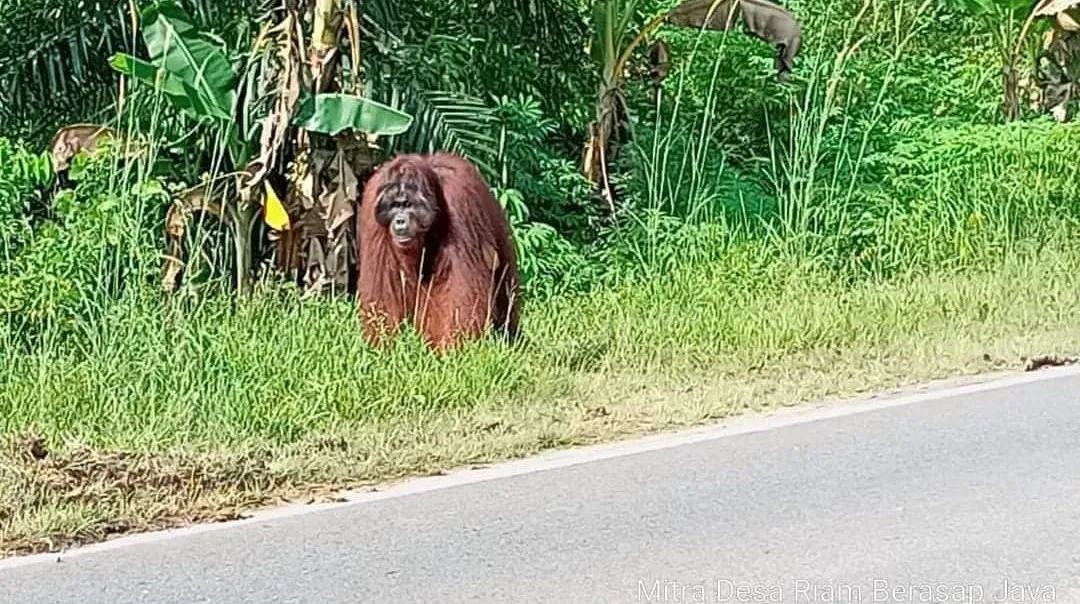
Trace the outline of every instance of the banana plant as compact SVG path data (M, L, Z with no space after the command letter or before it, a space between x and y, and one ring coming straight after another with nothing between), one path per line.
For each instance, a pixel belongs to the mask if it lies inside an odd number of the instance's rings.
M276 258L279 271L303 286L308 293L346 291L355 272L355 205L362 192L362 184L373 169L380 151L375 141L381 136L397 136L410 131L415 120L411 116L365 98L362 83L360 3L340 0L307 0L299 2L273 0L264 20L275 24L267 33L265 44L271 71L276 74L276 89L270 92L275 100L271 114L263 123L259 164L265 169L281 166L288 167L289 174L281 210L283 226L276 226ZM362 7L379 12L380 3L365 3ZM302 23L312 23L310 34L306 38Z
M615 209L608 173L608 161L618 129L627 115L627 108L623 90L623 86L628 64L636 49L664 20L666 12L652 17L635 35L628 31L631 20L635 17L640 0L599 0L593 7L593 19L594 34L590 44L590 54L598 69L599 79L594 121L590 124L587 141L582 154L582 172L595 187L599 180L600 190L613 213Z
M1080 5L1080 0L1040 0L1023 24L1011 57L1012 64L1017 64L1023 41L1039 17L1052 21L1052 26L1043 40L1041 52L1036 62L1036 69L1042 91L1042 104L1057 121L1065 121L1068 116L1068 107L1080 77L1080 55L1076 41L1080 26L1077 20L1076 10ZM1045 71L1039 63L1044 59L1048 61Z
M636 49L664 23L671 10L664 10L650 18L636 33L630 31L630 25L640 4L640 0L599 0L593 5L592 22L594 30L590 44L589 53L598 71L599 78L594 120L589 126L588 137L582 155L582 172L594 186L599 185L611 211L615 211L612 192L608 176L608 159L617 143L616 136L621 125L627 117L627 107L623 89L628 65Z
M230 228L235 249L235 275L239 290L244 291L252 274L251 239L261 208L264 217L279 216L269 221L271 228L288 231L293 225L288 218L282 219L276 205L280 197L266 177L273 171L283 169L279 154L289 136L340 136L345 132L371 136L389 136L407 131L413 121L410 115L358 95L300 88L302 61L300 57L289 57L285 70L263 70L269 50L286 55L289 51L271 43L271 31L286 32L290 44L296 45L301 15L290 9L272 31L269 27L256 41L254 50L239 57L231 57L221 42L210 34L199 30L175 0L156 0L141 7L141 33L150 57L144 60L120 52L109 58L112 67L126 76L153 87L206 131L218 133L229 165L225 176L213 179L198 191L193 191L177 205L181 214L198 206L205 211L217 207ZM253 99L268 88L274 104L267 115L259 116ZM335 0L318 0L315 17L317 35L323 8L336 6ZM232 65L241 64L239 75Z
M994 45L1001 59L1002 94L1001 111L1006 120L1013 121L1019 117L1020 102L1019 97L1019 55L1028 30L1040 6L1060 0L1041 0L1033 5L1032 0L943 0L946 5L980 19L993 36Z

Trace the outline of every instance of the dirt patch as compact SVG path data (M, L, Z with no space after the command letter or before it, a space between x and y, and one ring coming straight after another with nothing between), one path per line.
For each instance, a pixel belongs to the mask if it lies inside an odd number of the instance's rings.
M305 485L273 467L270 451L245 451L242 455L213 457L180 453L157 454L123 451L102 451L80 445L60 452L50 450L44 438L34 435L21 435L12 439L0 456L0 556L42 552L102 540L120 534L242 518L246 510L302 498L311 500L332 492L326 485Z

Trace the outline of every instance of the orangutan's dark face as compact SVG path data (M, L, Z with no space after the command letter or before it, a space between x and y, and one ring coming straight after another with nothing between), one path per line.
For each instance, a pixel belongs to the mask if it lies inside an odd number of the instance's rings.
M431 228L438 216L438 205L434 189L428 179L411 171L404 171L394 175L383 187L378 199L375 211L377 222L387 229L394 244L400 247L407 248L422 244L424 236Z

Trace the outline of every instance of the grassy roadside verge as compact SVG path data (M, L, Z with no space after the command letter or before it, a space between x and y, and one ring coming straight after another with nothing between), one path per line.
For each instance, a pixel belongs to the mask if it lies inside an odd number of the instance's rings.
M609 440L717 420L737 413L1019 365L1022 355L1080 351L1079 249L1062 242L979 271L914 275L873 283L847 284L806 263L762 256L749 248L737 248L705 266L680 270L644 284L536 306L527 315L528 345L514 351L482 343L441 361L426 354L413 339L378 357L360 342L351 305L264 298L243 305L211 304L174 315L149 302L131 301L87 335L87 349L74 351L58 346L27 356L6 352L0 380L0 435L9 443L0 453L0 554L40 551L123 533L240 516L245 510L286 499L328 496L339 489L531 454L544 449Z

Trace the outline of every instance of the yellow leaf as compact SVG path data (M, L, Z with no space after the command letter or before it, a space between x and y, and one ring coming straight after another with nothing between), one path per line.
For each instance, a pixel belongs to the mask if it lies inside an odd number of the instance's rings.
M268 181L264 181L265 190L264 219L267 225L276 230L282 231L290 229L290 222L288 214L273 188Z

